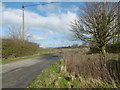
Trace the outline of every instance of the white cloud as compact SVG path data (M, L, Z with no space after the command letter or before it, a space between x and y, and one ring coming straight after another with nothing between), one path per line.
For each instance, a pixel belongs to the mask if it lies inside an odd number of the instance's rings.
M50 3L52 4L41 5L37 6L37 9L44 12L48 14L51 13L55 13L57 10L57 14L59 12L60 14L61 10L60 12L60 4L58 3L52 3L54 4Z
M53 43L48 45L56 45L54 46L58 45L56 46L61 45L65 45L62 43Z
M72 21L77 18L77 14L69 11L66 13L54 14L50 14L46 17L40 15L31 11L26 11L25 9L25 27L26 29L37 30L43 30L49 32L50 34L54 34L56 32L64 32L67 37L67 33L68 35L68 36L72 33L69 30L70 26L69 28L71 21ZM22 21L22 11L19 9L15 9L5 8L5 9L2 14L3 16L3 26L5 26L5 27L10 25L19 26L20 28Z
M75 5L71 6L71 5L65 8L66 7L62 7L62 4L58 2L54 2L54 3L43 5L38 5L37 8L38 10L43 12L48 15L50 14L54 14L53 13L57 15L58 14L62 13L63 12L69 12L67 11L74 12L78 12L79 11L79 7Z
M54 32L53 31L49 31L50 34L53 35L54 35Z
M40 36L36 35L32 35L32 36L31 40L35 40L40 41L45 40L45 37Z
M3 4L1 2L0 5L0 26L2 26L2 11L5 9Z
M17 26L15 25L20 26L21 26L21 20L22 22L21 14L22 14L20 9L5 9L2 14L3 22L3 26L13 25Z

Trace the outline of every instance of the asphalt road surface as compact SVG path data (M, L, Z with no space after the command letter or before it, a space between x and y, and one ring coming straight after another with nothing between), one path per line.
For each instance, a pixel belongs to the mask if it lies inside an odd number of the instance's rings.
M42 70L49 66L50 64L54 63L54 61L58 60L60 57L57 55L50 55L48 56L39 57L35 58L29 59L17 61L6 64L3 64L2 67L2 88L24 88L28 86L26 85L29 85L33 79L35 79L36 76L40 74Z

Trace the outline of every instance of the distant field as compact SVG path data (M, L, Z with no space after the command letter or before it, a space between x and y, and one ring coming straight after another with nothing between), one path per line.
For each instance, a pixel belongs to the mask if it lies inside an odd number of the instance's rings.
M65 53L71 51L73 51L79 48L40 48L39 51L40 55L41 54L54 53Z

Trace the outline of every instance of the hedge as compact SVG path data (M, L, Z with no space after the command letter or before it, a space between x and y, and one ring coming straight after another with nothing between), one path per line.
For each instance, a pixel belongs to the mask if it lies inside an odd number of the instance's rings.
M17 40L3 39L2 40L2 58L5 59L13 58L25 56L32 55L38 53L39 47L39 45L38 44L26 41L22 42L24 41Z
M106 52L111 53L120 53L120 43L115 43L117 44L107 44L106 47ZM97 47L91 46L90 49L90 53L99 53L99 51Z

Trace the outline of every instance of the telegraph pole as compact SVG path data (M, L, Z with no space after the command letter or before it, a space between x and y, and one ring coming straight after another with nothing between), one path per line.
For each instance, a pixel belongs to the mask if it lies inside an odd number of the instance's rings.
M22 27L21 36L21 40L24 41L25 39L25 34L24 30L25 32L24 27L24 8L27 7L35 6L40 5L44 5L52 3L56 3L54 2L49 2L51 3L40 4L42 3L30 5L24 5L26 6L22 5Z
M24 5L22 5L22 33L21 38L24 42Z

